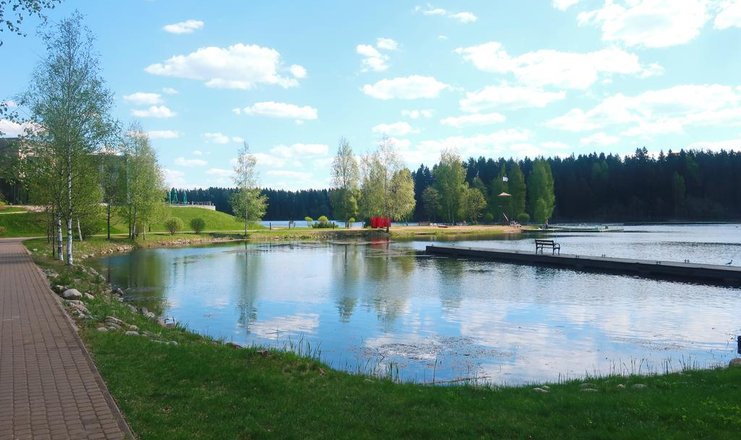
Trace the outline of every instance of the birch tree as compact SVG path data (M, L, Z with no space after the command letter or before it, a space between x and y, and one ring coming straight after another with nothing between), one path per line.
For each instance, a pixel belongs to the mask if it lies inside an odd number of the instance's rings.
M28 90L22 97L21 104L29 108L36 129L31 142L42 150L39 155L45 166L50 168L46 177L63 180L54 182L54 188L63 194L56 194L47 199L48 204L54 204L52 210L57 218L58 235L61 235L61 222L65 220L67 228L66 260L69 265L73 264L73 221L89 211L90 205L100 203L100 193L95 191L98 181L93 156L115 131L115 126L109 115L112 104L112 95L104 85L97 55L93 50L93 38L91 32L83 25L81 14L75 13L71 18L65 19L43 36L46 47L46 56L36 68Z
M162 215L164 210L164 202L166 191L163 174L157 160L156 154L147 136L138 124L132 124L124 136L123 151L123 169L125 186L124 190L123 210L124 216L127 220L129 238L134 239L147 229L147 226L159 219Z
M244 233L246 238L248 229L248 223L251 221L257 221L261 220L265 213L267 208L267 198L263 195L257 186L256 157L249 152L249 145L245 142L237 157L237 162L234 167L234 182L237 188L236 192L231 197L230 202L235 215L239 217L244 221L245 227Z
M349 143L345 138L340 138L337 154L333 160L332 165L332 180L333 188L331 196L331 201L337 219L345 221L346 227L349 227L349 219L356 216L358 211L358 205L357 200L359 196L358 189L360 173L358 164L353 154L352 148Z

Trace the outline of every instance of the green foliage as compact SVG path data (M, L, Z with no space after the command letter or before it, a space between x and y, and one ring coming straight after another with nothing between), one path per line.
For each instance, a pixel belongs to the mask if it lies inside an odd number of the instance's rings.
M526 224L529 223L530 219L530 215L529 214L525 212L520 212L522 213L518 214L516 218L518 223L522 224Z
M126 182L125 201L121 209L128 224L130 238L136 238L140 232L146 231L149 225L163 217L164 208L163 195L166 191L162 171L158 164L156 154L146 134L138 124L131 124L127 133L123 147Z
M199 234L205 229L206 223L204 219L200 217L196 217L196 218L191 219L190 224L191 229L197 234Z
M388 211L389 217L395 220L403 220L409 218L414 210L416 202L414 196L414 181L409 170L404 168L395 172L390 183L390 198Z
M175 217L172 217L164 221L164 225L171 235L182 230L184 225L183 221L179 218Z
M306 223L307 227L312 227L313 219L311 217L307 216L303 218L304 219Z
M375 216L383 216L402 219L414 210L414 183L410 172L404 168L396 150L393 141L387 137L384 137L373 154L364 156L361 161L361 168L362 180L360 192L360 212L366 219Z
M245 142L238 156L237 163L234 167L234 181L237 187L230 199L230 203L236 216L240 218L244 221L244 233L247 234L248 226L248 222L256 222L261 220L265 214L267 207L267 198L261 192L257 185L257 178L255 169L256 161L255 156L250 153L249 145Z
M359 190L358 190L360 175L359 167L349 143L346 139L341 138L339 144L337 154L333 160L332 167L332 178L333 190L330 194L330 198L335 218L345 221L347 227L349 224L348 219L358 214L359 209L358 204Z
M439 192L432 186L428 186L422 193L422 202L424 211L429 221L435 221L438 213L441 209Z
M510 212L519 220L519 214L525 212L526 204L526 185L524 175L518 163L513 161L507 163L508 171L508 183L511 196L510 201Z
M528 197L528 210L535 222L540 223L545 223L552 215L555 205L555 192L553 179L550 166L544 159L538 159L533 162L533 167L528 179L527 189Z
M323 215L319 217L315 223L311 224L311 227L316 228L334 228L335 224L329 221L328 217Z
M483 193L478 188L467 188L463 200L463 209L466 219L472 223L477 223L486 206L486 199Z
M440 162L433 168L433 175L435 180L434 185L439 194L439 199L442 216L446 222L455 223L460 216L464 205L464 199L467 186L465 179L465 170L462 162L457 153L453 150L445 150L441 153Z

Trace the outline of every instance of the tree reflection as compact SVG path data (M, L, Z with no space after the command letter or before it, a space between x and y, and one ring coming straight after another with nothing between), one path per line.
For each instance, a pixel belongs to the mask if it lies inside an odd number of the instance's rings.
M254 246L244 242L244 250L237 255L236 275L239 280L238 287L237 308L239 312L238 324L242 327L249 333L250 324L257 322L257 309L256 305L258 297L259 287L259 280L261 276L262 256L259 250Z

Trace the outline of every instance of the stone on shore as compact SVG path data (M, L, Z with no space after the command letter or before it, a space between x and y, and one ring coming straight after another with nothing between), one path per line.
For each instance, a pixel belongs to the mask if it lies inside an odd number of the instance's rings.
M70 300L79 300L84 296L77 289L71 288L73 289L68 289L63 292L61 296L65 299Z

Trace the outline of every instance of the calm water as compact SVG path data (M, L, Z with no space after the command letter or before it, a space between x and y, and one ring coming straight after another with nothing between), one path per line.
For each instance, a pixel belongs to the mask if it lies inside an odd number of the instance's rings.
M143 250L98 261L114 283L128 288L128 299L186 324L190 329L237 343L319 348L322 359L336 368L382 374L390 370L401 379L426 382L472 378L497 384L519 384L572 378L595 374L663 372L689 366L710 366L726 362L736 354L735 336L741 334L741 289L708 286L497 263L426 257L419 252L428 242L390 243L380 242L349 245L315 244L269 245L240 245L194 248ZM707 226L658 226L627 228L625 233L564 234L556 238L565 253L587 254L715 263L741 260L741 230L738 225ZM533 238L515 240L460 242L465 245L529 249Z

